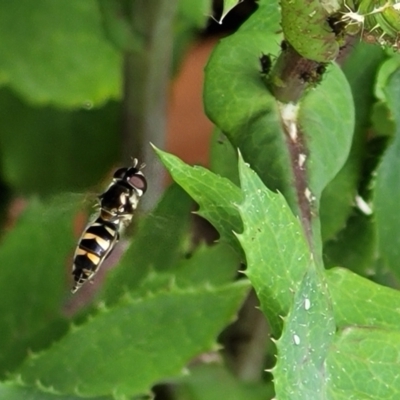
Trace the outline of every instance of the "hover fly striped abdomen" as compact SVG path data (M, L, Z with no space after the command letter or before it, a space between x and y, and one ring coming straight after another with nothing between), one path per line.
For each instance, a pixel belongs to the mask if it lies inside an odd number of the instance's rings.
M137 167L138 161L134 159L132 167L120 168L114 173L113 180L104 193L98 196L99 202L99 214L95 220L87 225L79 241L75 252L72 272L75 282L71 293L75 293L83 284L92 279L101 266L103 262L112 251L119 239L122 230L131 222L134 211L137 207L140 199L147 189L147 182L141 170L143 166Z

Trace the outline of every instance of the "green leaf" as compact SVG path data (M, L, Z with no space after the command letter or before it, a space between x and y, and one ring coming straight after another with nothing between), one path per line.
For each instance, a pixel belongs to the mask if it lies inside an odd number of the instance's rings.
M332 347L327 360L327 374L324 379L329 383L329 393L328 398L343 400L356 396L360 399L378 400L383 399L398 399L400 395L400 377L397 370L400 353L400 333L396 331L389 331L373 328L354 326L345 328L336 335L336 340Z
M179 20L184 20L185 25L189 26L193 29L194 28L203 28L206 22L207 18L211 15L212 11L212 0L180 0L178 6L178 23L183 23Z
M191 369L189 375L179 380L179 385L177 388L177 400L220 400L224 398L238 400L261 400L272 399L273 395L273 388L271 384L247 384L239 381L222 366L210 364L212 365L200 365Z
M285 37L300 55L308 59L320 62L328 62L335 59L339 51L339 46L334 33L327 22L328 13L319 0L313 0L306 2L299 0L281 0L282 14L282 26Z
M211 141L210 156L210 170L216 174L220 175L227 178L239 187L240 185L238 174L238 169L237 152L228 139L217 127L213 133Z
M200 167L189 167L176 157L156 149L160 158L169 171L175 181L181 185L193 198L200 206L200 214L210 221L220 233L234 248L239 250L232 233L234 231L246 255L247 265L246 273L254 286L261 303L261 307L271 322L274 334L278 333L282 323L279 316L287 314L292 300L291 293L295 292L311 261L311 254L298 220L292 213L283 196L269 191L254 172L244 165L243 160L240 161L239 167L242 190L246 198L242 205L240 189L224 178L219 177ZM243 232L241 218L245 227Z
M73 395L69 395L65 396L54 393L48 393L35 388L29 387L24 387L18 383L12 382L2 382L0 385L0 398L10 400L73 400L79 400L83 397ZM112 397L106 396L108 397L85 398L91 400L113 400Z
M199 285L208 283L212 285L221 285L233 281L238 272L240 262L237 255L231 247L222 243L211 246L200 245L196 250L192 257L186 260L180 262L173 272L174 276L179 287Z
M320 193L333 178L344 164L349 152L354 124L354 110L350 89L343 74L336 65L332 65L327 71L321 84L314 90L308 92L300 104L296 106L279 104L267 89L260 75L259 58L261 54L276 54L279 50L279 20L278 8L272 4L260 4L259 8L241 27L236 33L220 42L214 51L206 68L206 76L204 94L206 112L210 118L235 146L239 148L247 161L271 190L277 190L284 194L294 213L300 217L307 235L312 230L314 247L319 258L320 242L319 222L317 218ZM291 126L295 126L296 134L292 139L287 128L289 111L293 117Z
M149 214L140 224L138 231L132 240L130 246L124 254L118 266L109 273L100 297L108 302L117 300L125 291L131 291L137 289L145 277L153 271L167 271L175 267L182 257L185 250L184 243L188 235L190 211L192 204L191 199L176 185L172 185L165 193L153 213Z
M381 286L344 269L335 268L326 272L329 289L331 295L335 320L338 330L333 344L326 359L327 371L326 379L329 383L329 398L348 400L351 396L364 399L397 399L400 392L400 382L399 375L395 372L400 350L399 342L400 316L400 293L396 290Z
M2 12L0 16L0 75L5 82L28 101L38 104L52 104L63 107L82 107L86 104L99 105L112 98L117 98L120 93L120 83L121 57L106 40L102 29L99 10L94 0L83 1L73 0L65 2L55 2L51 0L38 0L33 3L29 0L22 0L17 2L1 1Z
M393 142L386 152L377 171L374 198L374 205L378 239L379 252L385 263L388 269L392 271L397 277L400 277L400 187L400 114L399 110L400 98L400 68L387 79L387 86L385 92L387 98L387 102L396 123L396 134Z
M117 399L124 399L129 396L147 393L154 384L180 374L188 361L202 352L211 350L214 345L214 339L224 326L231 321L249 288L248 282L240 282L217 288L201 288L181 290L177 289L140 299L132 299L127 296L115 307L100 310L98 314L81 326L75 328L61 340L43 353L31 356L18 371L21 380L27 384L35 386L40 382L41 387L51 387L63 394L71 394L78 393L82 396L114 395Z
M124 3L120 1L97 0L97 4L101 15L102 24L108 39L116 48L122 52L138 52L142 51L145 45L144 42L144 37L141 36L139 32L134 31L132 28L130 19L124 7Z
M308 269L313 263L311 254L298 219L293 215L284 198L281 194L272 192L266 188L258 176L240 158L239 165L239 171L242 189L245 196L244 202L238 206L244 227L243 233L236 233L246 255L247 265L246 273L255 289L261 304L261 308L270 321L274 335L278 334L282 325L281 316L287 315L293 300L293 293L296 293L304 275Z
M322 191L335 176L343 166L348 157L352 141L352 136L354 128L354 107L350 88L344 75L335 63L326 72L326 77L317 89L308 93L303 99L299 110L298 123L303 133L308 152L307 171L309 182L309 186L314 196L319 199Z
M391 116L390 110L388 108L386 102L382 102L378 101L380 102L375 103L372 111L371 122L372 120L373 129L375 134L381 136L387 136L391 137L394 136L396 128L395 124Z
M321 273L317 273L313 266L308 271L295 295L294 305L285 321L283 333L277 344L278 358L277 364L273 371L276 394L279 399L325 399L327 382L325 368L325 362L336 328L327 288Z
M0 143L3 177L18 192L26 194L36 193L45 194L58 193L62 191L77 191L86 190L101 179L110 168L117 158L118 143L115 139L117 122L119 113L119 106L115 103L110 103L101 109L70 112L62 111L51 107L37 108L32 108L6 90L0 90L0 107L2 114L0 121Z
M334 179L329 183L322 194L320 212L323 241L334 238L337 232L345 227L347 219L352 211L354 200L357 193L362 171L362 165L365 155L366 138L370 124L371 110L374 102L373 89L376 71L385 53L377 46L371 46L360 42L346 59L343 70L350 85L355 108L355 123L352 147L346 162ZM352 129L348 126L343 132L351 136ZM364 66L360 70L360 65Z
M188 288L201 285L212 285L217 286L234 281L240 265L237 255L232 248L225 244L221 243L213 246L200 245L191 257L180 261L174 268L167 272L150 272L135 291L135 296L144 296L148 293L154 293L163 290L168 290L175 285L181 288Z
M173 178L199 205L199 209L198 214L208 220L218 231L221 236L221 241L227 242L237 251L239 255L243 256L242 251L233 232L240 232L242 229L242 223L236 205L241 202L242 196L239 188L227 179L216 175L202 167L190 167L184 163L177 157L155 148L155 150L158 156Z
M205 71L204 104L207 115L229 139L235 147L240 149L246 160L252 163L253 167L271 189L278 189L285 194L285 183L292 180L289 169L290 161L275 99L267 90L260 76L260 67L259 58L261 54L276 54L279 50L279 43L281 36L275 33L280 30L279 21L279 13L276 4L266 5L260 4L259 8L240 28L236 33L222 40L215 48L210 58ZM290 188L288 195L293 192Z
M400 391L400 379L396 371L400 348L399 344L400 298L399 292L378 285L346 270L336 269L327 271L326 276L329 290L319 282L324 282L311 271L304 280L301 288L295 296L295 305L285 322L285 327L282 337L278 342L278 363L274 371L277 396L282 399L312 398L347 399L356 396L361 399L397 399ZM329 300L328 292L331 296L332 304Z
M339 328L343 328L350 325L369 326L390 330L400 330L400 292L377 284L371 281L361 277L345 269L336 268L326 271L326 276L332 300L336 323Z
M371 218L361 213L358 213L349 218L346 228L340 232L336 238L325 243L324 252L325 267L328 268L336 266L347 268L363 276L371 276L374 272L374 266L376 255L376 226Z
M65 288L66 264L73 247L74 239L72 233L73 216L78 204L69 197L68 209L60 206L65 204L62 198L48 202L42 203L37 200L32 200L17 222L16 226L3 237L0 249L0 329L1 333L0 356L0 375L15 368L27 354L28 349L32 347L33 343L37 343L37 335L53 320L58 318L66 293Z

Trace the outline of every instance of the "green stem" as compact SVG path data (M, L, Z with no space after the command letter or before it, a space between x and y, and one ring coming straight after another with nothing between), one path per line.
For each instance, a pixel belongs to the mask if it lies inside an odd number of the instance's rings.
M171 73L173 37L173 23L177 7L178 0L136 0L131 3L130 16L133 31L142 38L143 47L138 51L129 51L125 52L124 67L122 149L122 158L125 163L129 163L132 157L136 157L147 164L146 175L150 183L151 193L143 198L143 208L148 209L152 207L163 190L163 174L162 169L149 145L149 141L160 148L164 147L166 131L166 125L167 99Z

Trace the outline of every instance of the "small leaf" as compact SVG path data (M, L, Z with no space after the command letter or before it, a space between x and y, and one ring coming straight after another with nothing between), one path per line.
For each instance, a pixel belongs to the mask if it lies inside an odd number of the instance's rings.
M231 321L249 289L248 282L239 282L218 288L206 289L174 290L145 298L133 300L127 297L118 305L109 309L103 309L83 325L74 329L47 351L29 358L18 371L22 381L29 385L35 385L39 382L46 387L52 387L61 394L71 394L78 393L82 396L92 396L111 395L120 398L147 393L154 384L180 374L187 362L196 355L212 349L216 335Z

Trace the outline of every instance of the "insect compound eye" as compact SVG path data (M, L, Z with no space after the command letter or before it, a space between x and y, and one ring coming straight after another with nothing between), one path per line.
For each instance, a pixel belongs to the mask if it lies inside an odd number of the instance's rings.
M140 173L136 173L128 178L128 181L130 185L134 188L139 190L143 192L143 194L146 192L147 188L147 182L144 176Z
M113 176L114 179L116 180L120 180L124 179L124 177L128 169L129 168L120 168L116 170Z

